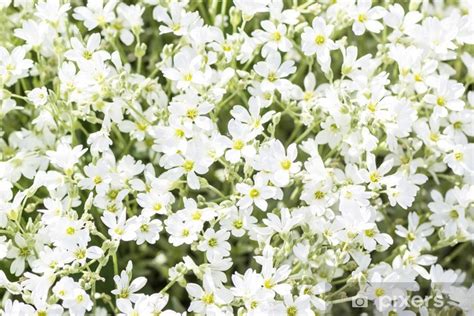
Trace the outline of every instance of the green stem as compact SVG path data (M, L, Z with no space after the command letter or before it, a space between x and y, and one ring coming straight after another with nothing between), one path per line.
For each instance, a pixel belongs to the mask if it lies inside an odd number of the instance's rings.
M464 249L468 246L469 246L470 242L466 242L461 245L460 245L448 256L442 261L442 264L443 266L448 264L457 256L462 253Z
M117 252L119 250L115 250L115 251L112 256L113 260L113 263L114 275L118 275L119 273L118 274L118 269Z
M338 304L347 302L351 301L358 296L351 296L353 297L348 297L332 301L331 301L328 303L335 305L333 304Z

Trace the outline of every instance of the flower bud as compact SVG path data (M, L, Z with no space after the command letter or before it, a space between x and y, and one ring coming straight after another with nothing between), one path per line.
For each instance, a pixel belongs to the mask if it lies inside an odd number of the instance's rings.
M145 54L147 49L147 45L144 43L139 44L141 45L136 45L135 47L135 51L134 53L137 58L140 58L144 56Z
M242 17L240 10L234 7L231 7L230 10L230 20L231 24L235 29L241 23Z

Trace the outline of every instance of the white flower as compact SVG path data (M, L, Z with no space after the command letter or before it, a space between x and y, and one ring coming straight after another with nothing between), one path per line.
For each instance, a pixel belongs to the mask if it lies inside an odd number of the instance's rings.
M118 1L115 0L106 2L105 6L103 0L87 0L87 7L78 7L74 9L73 17L78 20L83 21L88 30L92 30L98 26L103 27L108 23L110 23L114 20L115 16L114 9Z
M189 48L190 49L182 50L174 56L173 61L173 67L166 68L162 70L165 77L169 79L177 82L177 88L183 90L187 89L194 84L195 85L201 85L205 83L205 79L204 74L201 70L202 57L196 54L193 50Z
M370 153L367 153L367 170L361 170L361 174L365 182L369 183L369 188L374 189L379 188L384 181L384 177L392 168L393 164L393 160L389 160L385 161L377 168L376 163L376 156Z
M139 5L127 5L123 3L119 3L117 7L117 13L120 20L123 21L123 27L120 31L120 38L123 43L127 45L131 45L134 39L133 32L138 32L141 28L143 24L142 15L145 9Z
M302 220L301 216L291 216L288 209L281 209L281 218L271 213L267 214L267 219L262 220L267 226L271 228L275 231L279 233L287 233Z
M159 233L162 229L162 224L160 220L156 219L152 219L148 216L142 214L141 216L130 219L130 225L135 228L136 239L138 245L142 244L146 241L147 243L154 244L160 237Z
M230 112L235 119L240 122L246 125L255 130L256 133L259 134L263 131L263 124L264 124L271 120L273 114L275 114L275 111L269 111L262 115L260 113L262 109L263 105L261 99L255 97L251 97L248 105L249 107L247 111L243 106L239 105L234 106Z
M199 19L200 21L199 15L194 12L187 12L183 9L183 5L176 2L170 3L169 14L166 9L160 6L155 7L153 11L153 16L158 22L162 22L166 24L166 26L161 24L159 29L161 34L169 33L172 32L176 35L180 36L188 34L189 31L200 24Z
M284 298L284 304L285 304L282 312L286 312L287 315L314 315L314 313L311 309L311 307L310 300L308 296L301 296L296 298L291 295L285 295Z
M52 164L53 164L67 172L71 174L74 165L78 163L79 159L88 149L83 149L83 145L78 145L73 148L67 143L60 143L55 151L50 150L46 152L47 155Z
M74 61L80 64L91 62L99 57L102 61L110 58L110 54L103 50L99 50L101 42L101 37L99 33L94 33L89 37L85 46L81 43L79 39L75 38L71 38L71 43L72 49L65 52L64 56L70 60Z
M206 313L219 313L220 310L218 306L220 305L229 303L233 297L230 291L225 288L214 285L212 280L209 276L205 275L204 277L203 288L195 283L191 283L187 284L186 289L190 295L193 299L189 308L189 312Z
M436 288L440 288L443 290L448 289L458 278L458 276L456 272L452 270L447 269L447 270L443 269L443 267L439 264L435 264L437 265L432 265L430 269L430 275L429 279L431 280L431 284Z
M25 78L28 74L29 69L33 66L33 61L29 59L25 59L26 52L23 47L16 47L9 53L4 47L0 46L0 79L7 87L12 85L16 83L18 79Z
M126 270L124 270L118 275L114 276L114 281L116 285L116 289L112 290L112 293L116 295L119 300L128 300L134 302L138 301L142 295L137 293L140 290L144 287L147 281L145 277L140 277L136 278L131 282L133 264L130 260L127 265Z
M433 78L429 84L433 87L432 93L427 94L423 99L429 104L433 105L434 112L433 112L435 116L444 117L448 116L448 110L459 111L463 110L464 106L464 102L460 98L464 91L463 85L453 80L449 80L449 78L445 76L441 76L436 78Z
M474 144L469 144L467 145L456 145L448 155L443 160L453 171L457 175L472 174L474 173Z
M36 106L40 106L45 104L47 101L48 97L48 93L46 88L44 87L40 88L36 88L29 92L28 95L29 100Z
M60 1L54 0L45 0L47 1L42 1L37 4L35 8L36 10L35 15L40 18L47 21L54 23L52 25L57 24L64 18L71 7L70 3L61 4Z
M322 66L323 71L328 72L329 68L331 62L330 51L336 49L337 47L333 40L330 38L333 31L333 25L327 25L325 20L320 17L316 17L312 22L312 27L306 27L302 35L302 49L305 55L310 56L316 54L318 62Z
M444 233L448 238L455 235L460 230L464 230L467 224L465 216L465 211L464 206L459 204L457 193L453 188L447 192L445 200L438 191L432 191L431 196L434 201L428 204L429 209L433 212L430 217L431 222L433 226L440 226L444 227Z
M263 211L267 211L268 204L266 200L276 197L276 192L275 188L266 185L264 178L260 177L255 177L255 185L251 185L244 183L238 183L236 186L237 191L242 194L242 198L239 199L237 205L242 208L246 208L254 204Z
M288 295L291 289L291 285L284 282L288 277L291 272L288 265L281 265L278 269L274 268L272 264L267 261L265 261L262 266L262 270L261 273L263 277L263 285L264 289L268 292L275 292L281 295Z
M5 296L0 305L0 315L144 315L183 316L187 313L203 315L310 315L350 310L351 296L365 296L374 303L364 309L368 314L437 315L448 309L470 314L474 287L468 287L469 245L473 238L474 172L474 91L474 59L470 45L474 43L472 0L446 1L392 1L348 0L328 1L241 0L225 1L100 0L76 1L42 0L0 0L1 32L0 45L0 260L9 273L0 271L0 287ZM431 293L433 301L414 306L416 293ZM449 304L438 309L441 299Z
M35 256L33 244L31 241L27 240L21 235L18 232L14 237L14 244L10 245L9 249L6 255L7 259L8 258L14 259L10 266L10 272L17 276L19 276L24 272L25 268L25 260L31 266Z
M399 3L388 6L388 11L384 18L384 23L394 29L393 33L390 34L390 40L394 41L401 37L403 33L409 33L412 29L423 17L421 13L417 11L410 11L405 14L403 7Z
M191 189L199 189L200 185L199 180L196 174L203 174L207 173L209 167L213 162L209 159L203 159L204 154L202 150L203 149L199 141L192 141L187 144L185 155L178 155L176 154L166 158L163 163L166 168L173 168L165 173L174 179L179 179L182 175L186 175L186 179L188 184Z
M180 95L176 97L171 101L169 109L172 116L172 120L180 121L181 119L187 128L191 128L190 124L194 124L199 127L206 130L212 130L212 123L210 119L205 115L209 113L213 108L212 104L200 100L198 94L193 90L189 90L186 94Z
M111 237L116 240L123 240L127 241L136 239L136 232L133 228L130 222L126 221L126 211L122 209L117 216L110 212L104 212L104 214L101 218L104 224L109 228L108 232Z
M430 244L426 238L432 234L434 230L432 226L428 223L423 223L419 226L419 216L413 212L408 214L408 229L400 225L397 225L395 233L399 236L405 238L410 249L417 251L424 249L430 249Z
M85 311L89 311L93 308L93 303L88 294L84 290L80 288L75 288L69 295L65 297L63 305L64 307L69 309L72 314L83 315Z
M269 52L265 60L257 63L254 67L255 72L263 78L262 89L271 91L275 89L283 89L286 84L288 84L288 80L284 78L296 71L296 68L293 61L286 61L281 64L281 56L278 52L272 51L274 52Z
M166 220L165 219L166 231L171 235L169 240L174 246L178 246L184 243L189 244L198 239L198 232L203 228L195 224L188 218L184 217L183 214L178 214L170 217Z
M252 209L248 208L244 209L236 209L234 206L229 212L226 218L221 221L221 227L227 230L230 230L233 236L237 237L241 237L245 234L247 230L250 230L254 228L257 221L256 217L251 216Z
M357 4L352 14L354 21L352 28L355 35L359 36L365 33L366 28L369 32L378 33L383 29L383 25L377 20L383 18L386 13L386 10L380 6L372 7L372 0L358 0Z
M225 152L225 159L232 163L237 163L242 157L246 159L252 158L256 155L256 151L252 143L255 138L256 134L254 130L250 126L242 124L235 120L231 120L228 125L229 133L233 139L226 139L226 145L229 149Z
M230 245L227 241L230 235L229 232L222 230L216 232L213 228L207 229L203 236L204 238L202 242L198 244L198 249L204 252L206 252L206 256L208 260L215 261L229 255Z
M259 40L264 43L262 50L262 56L265 57L271 52L276 51L288 52L292 47L292 44L286 36L287 28L284 24L275 25L270 21L266 20L261 22L261 25L264 31L260 30L256 30L253 34Z

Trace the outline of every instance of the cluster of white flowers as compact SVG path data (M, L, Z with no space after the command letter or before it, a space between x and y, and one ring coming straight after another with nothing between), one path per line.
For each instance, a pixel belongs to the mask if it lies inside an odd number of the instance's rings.
M472 258L474 231L474 9L473 0L199 0L79 1L45 0L0 0L0 275L1 315L186 315L318 315L326 312L349 313L356 297L370 300L365 310L382 315L433 315L446 312L473 314ZM442 304L431 298L414 305L409 299L417 292L441 299Z

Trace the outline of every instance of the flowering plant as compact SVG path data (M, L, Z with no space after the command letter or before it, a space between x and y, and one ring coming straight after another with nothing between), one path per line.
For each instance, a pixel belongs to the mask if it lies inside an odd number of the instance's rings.
M352 307L383 315L431 315L443 312L473 314L472 260L474 228L474 10L471 0L319 0L139 0L132 4L124 1L0 0L0 286L2 315L186 315L302 315L350 313ZM418 292L430 298L414 304Z

